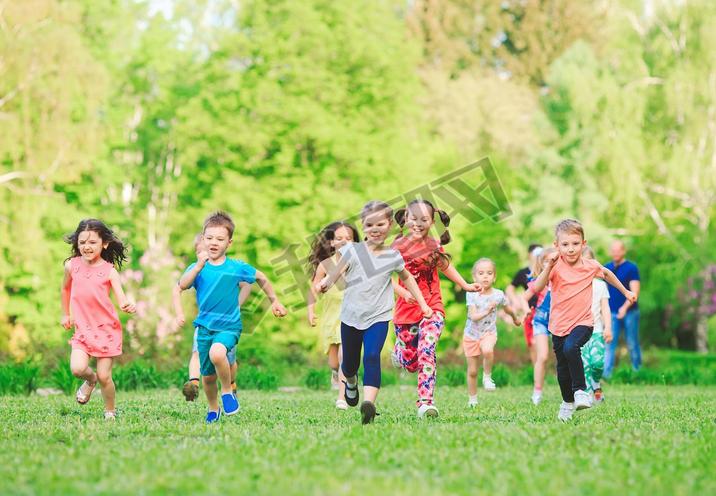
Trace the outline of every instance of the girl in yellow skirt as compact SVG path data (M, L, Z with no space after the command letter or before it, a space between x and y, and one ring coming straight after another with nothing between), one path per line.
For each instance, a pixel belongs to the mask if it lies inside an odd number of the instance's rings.
M332 373L332 385L338 389L338 396L335 403L336 408L340 410L346 410L348 406L344 398L344 379L340 371L341 351L340 313L343 296L344 283L340 280L325 293L321 294L320 302L314 288L327 274L330 268L328 265L336 262L336 254L339 248L350 242L359 242L358 233L355 227L343 221L337 221L326 226L316 237L313 241L308 263L312 282L309 294L308 315L309 324L313 327L319 326L321 338L321 346L328 358L328 363ZM317 300L319 308L316 310Z

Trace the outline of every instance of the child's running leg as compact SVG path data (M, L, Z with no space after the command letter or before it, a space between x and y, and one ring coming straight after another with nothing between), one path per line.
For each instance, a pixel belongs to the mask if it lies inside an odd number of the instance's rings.
M480 346L483 357L483 388L487 391L493 391L497 388L491 377L492 368L494 361L494 350L496 343L497 337L496 333L490 332L483 335L480 340Z
M227 357L227 348L221 343L213 343L209 351L209 357L216 370L216 372L221 383L221 390L222 394L232 393L231 382L231 375L230 366Z
M198 395L199 391L200 375L200 364L197 341L198 333L198 328L195 328L192 346L192 352L188 366L189 379L184 384L182 388L182 392L185 397L186 401L194 401Z
M584 366L587 391L594 392L600 388L600 382L604 367L604 356L605 346L602 334L594 334L582 349L582 358Z
M192 352L189 363L188 367L189 375L190 380L195 380L198 382L200 375L200 371L199 356L198 352Z
M204 391L206 396L209 409L210 412L215 412L219 411L218 396L217 377L215 373L210 375L203 375L202 378L204 387Z
M477 401L477 379L480 363L480 356L472 356L470 357L466 357L467 363L467 380L468 392L470 400L475 399L475 404Z
M364 351L363 364L364 370L363 375L364 395L365 399L361 405L362 424L367 424L373 422L376 414L375 403L381 383L381 372L380 355L386 339L388 330L388 322L377 322L364 331L362 337Z
M396 324L395 329L396 339L392 355L393 364L412 373L416 372L419 368L418 359L419 323L413 324Z
M439 313L435 313L432 318L421 320L418 337L418 394L419 398L417 402L418 407L424 404L429 405L433 404L436 376L436 347L444 326L444 317Z
M566 337L554 335L552 337L553 347L556 359L556 364L557 376L563 401L570 404L574 402L574 393L572 389L572 380L569 367L568 362L563 350Z
M72 349L70 360L70 367L72 374L76 377L84 380L83 384L79 387L76 393L76 401L81 404L85 404L89 401L93 390L97 381L97 377L95 373L89 366L89 356L84 350L78 349Z
M581 353L581 349L591 336L593 331L593 327L581 326L577 326L565 337L562 350L567 362L575 404L574 405L577 410L588 408L592 406L590 395L586 392L586 381Z
M349 406L356 406L359 398L357 383L357 373L360 363L361 348L363 344L363 339L362 332L341 322L341 336L343 352L343 359L341 367L347 385L345 391L345 399Z
M101 387L101 390L105 405L105 412L115 413L115 386L112 377L113 358L109 357L110 358L97 358L97 377Z
M542 334L540 335L534 336L533 345L535 352L535 357L533 377L534 381L534 392L541 392L543 388L546 371L546 363L548 359L549 347L549 339L547 335Z

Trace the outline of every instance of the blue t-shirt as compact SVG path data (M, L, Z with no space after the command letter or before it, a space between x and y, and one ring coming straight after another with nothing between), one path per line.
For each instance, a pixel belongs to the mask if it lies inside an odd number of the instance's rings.
M239 282L255 283L256 279L256 269L244 262L227 258L221 265L213 265L207 262L197 276L191 286L195 288L199 312L194 322L194 326L201 326L213 331L231 331L240 332L242 328L240 309L238 304ZM193 268L197 263L193 263L186 269L185 273Z
M639 271L637 265L627 260L615 268L613 260L604 266L614 273L617 278L626 288L630 290L630 281L640 281ZM609 304L611 312L616 313L626 300L625 296L616 288L608 284L609 296ZM629 308L629 311L638 309L637 302Z

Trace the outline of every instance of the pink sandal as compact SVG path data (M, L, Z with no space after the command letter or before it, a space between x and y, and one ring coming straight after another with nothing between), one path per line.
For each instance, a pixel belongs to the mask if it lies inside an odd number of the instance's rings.
M84 381L82 385L78 389L76 393L76 399L77 403L83 405L89 402L92 393L97 383L91 384L87 381ZM84 389L86 385L88 389L87 392L83 392L83 387Z

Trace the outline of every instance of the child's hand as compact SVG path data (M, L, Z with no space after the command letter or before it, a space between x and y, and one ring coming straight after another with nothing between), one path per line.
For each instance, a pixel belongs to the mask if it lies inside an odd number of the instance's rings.
M613 337L611 329L604 329L603 333L603 337L606 344L608 344L612 342Z
M633 304L637 302L637 297L635 293L629 290L627 290L627 291L624 296L625 296L628 301Z
M546 261L547 261L550 267L553 267L556 263L560 256L559 252L553 252L546 257Z
M497 303L493 301L493 302L490 303L487 308L488 313L494 311L497 306Z
M468 284L465 290L468 292L482 292L482 286L477 283L468 283Z
M203 268L206 263L209 259L209 255L207 251L203 250L197 254L197 261L196 265L199 269Z
M120 305L120 309L125 312L128 313L132 314L136 312L136 306L134 303L127 301Z
M182 312L182 314L177 314L177 316L175 318L175 322L178 328L182 328L185 324L186 320L185 321L185 316Z
M322 280L315 284L314 288L317 292L321 293L325 293L328 289L328 284L327 286L328 280L328 276L325 276Z
M69 330L73 328L75 324L74 325L74 321L72 317L68 315L64 315L62 319L61 323L63 327L67 330Z
M521 326L522 323L521 319L516 316L513 316L512 320L515 327L517 327Z
M317 318L313 309L309 308L308 311L308 319L309 325L314 328L317 324Z
M433 310L426 304L420 306L423 313L423 317L427 319L431 318L433 315Z
M405 288L401 288L401 290L399 293L400 297L401 297L409 304L415 304L418 302L417 301L409 291L404 289Z
M276 300L272 303L271 307L273 315L280 318L286 316L288 312L286 308L277 300Z

